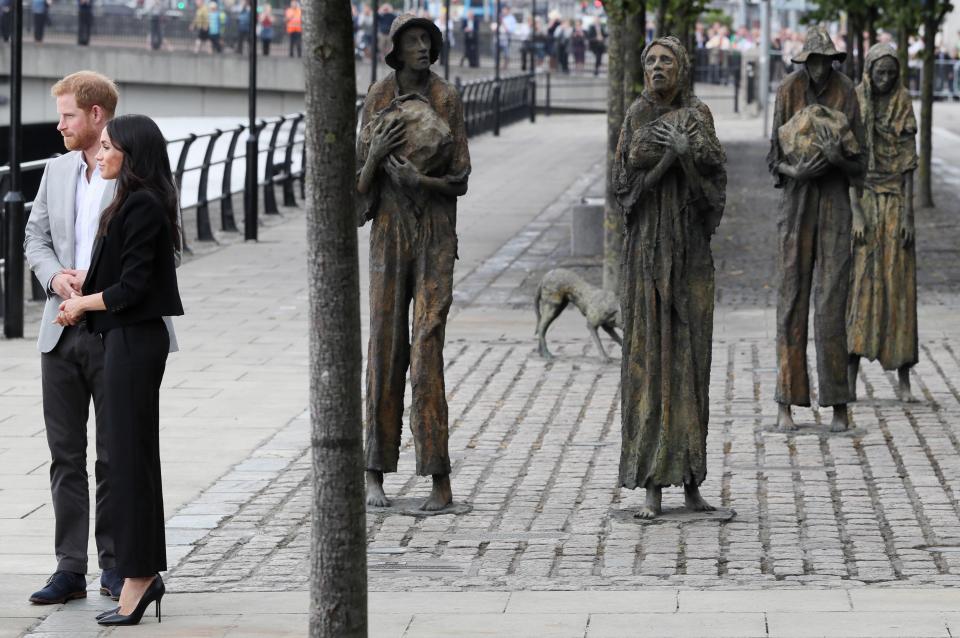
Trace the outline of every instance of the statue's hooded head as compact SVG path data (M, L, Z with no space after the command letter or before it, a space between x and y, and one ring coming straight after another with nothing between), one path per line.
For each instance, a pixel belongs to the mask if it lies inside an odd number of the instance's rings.
M395 70L399 70L407 64L414 68L422 67L427 68L438 60L442 46L442 35L439 28L430 20L418 17L412 14L404 14L395 19L391 26L390 33L392 47L385 57L386 63Z
M690 103L692 96L692 88L690 80L690 63L685 49L677 38L669 35L652 41L645 46L641 56L645 79L645 92L654 95L661 102L675 103L678 97L680 105L685 106Z
M899 78L899 63L896 50L888 43L879 43L872 46L867 53L864 64L863 81L869 83L872 95L887 95L894 89Z

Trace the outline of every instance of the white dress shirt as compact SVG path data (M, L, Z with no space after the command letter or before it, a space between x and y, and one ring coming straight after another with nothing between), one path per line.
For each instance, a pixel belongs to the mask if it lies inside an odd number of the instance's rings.
M81 152L79 161L75 208L75 268L79 270L89 270L93 248L100 220L101 206L106 181L101 177L99 169L96 165L88 183L86 176L88 166Z

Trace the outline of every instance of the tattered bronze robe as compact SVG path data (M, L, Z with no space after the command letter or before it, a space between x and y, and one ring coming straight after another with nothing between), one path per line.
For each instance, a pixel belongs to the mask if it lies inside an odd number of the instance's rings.
M884 369L891 370L916 364L918 360L918 345L915 241L903 247L899 233L906 214L905 176L916 168L918 163L915 140L917 125L909 95L899 82L891 94L884 96L872 96L870 73L874 63L883 57L889 56L896 60L895 50L889 48L871 48L866 61L863 79L857 89L857 96L867 133L868 169L860 202L866 222L866 236L863 244L853 243L853 270L847 318L847 342L850 353L879 361Z
M847 381L846 311L850 277L850 245L852 218L849 195L850 181L845 173L834 167L815 179L801 181L786 177L778 171L778 165L786 159L778 138L779 128L807 106L819 104L845 114L856 143L856 153L845 153L849 160L862 161L863 131L852 81L840 72L832 71L820 93L816 92L805 67L783 79L777 93L768 163L777 188L783 188L778 213L778 257L777 354L778 376L775 398L779 404L807 406L811 405L806 353L811 292L814 298L814 319L820 406L844 405L853 400Z
M724 209L726 177L723 152L715 133L711 113L706 106L690 94L682 95L670 106L661 106L646 92L628 109L617 149L614 178L617 196L625 216L625 234L621 272L621 302L624 321L622 379L622 446L620 464L620 485L630 488L691 484L700 485L706 477L706 440L709 417L708 394L710 373L714 301L714 268L709 242ZM643 176L661 160L664 147L652 141L653 126L661 117L697 126L691 145L694 165L701 177L699 189L690 184L678 160L655 185L643 191Z
M443 350L446 320L452 301L453 274L457 248L456 221L456 198L421 188L412 192L395 184L381 167L372 188L365 194L358 194L358 220L361 225L371 219L369 272L370 330L367 361L365 450L366 470L395 473L399 456L406 375L409 366L413 398L410 420L414 437L418 475L449 475L448 436L448 409L445 394ZM454 183L466 183L471 168L461 100L455 88L431 71L426 98L435 113L448 124L453 143L442 151L445 160L427 170L427 174ZM364 104L361 125L365 127L388 107L396 108L398 101L414 98L401 97L394 73L371 86ZM368 128L358 138L358 175L366 161L370 140ZM408 323L411 301L413 305L412 336ZM407 142L415 137L408 129Z

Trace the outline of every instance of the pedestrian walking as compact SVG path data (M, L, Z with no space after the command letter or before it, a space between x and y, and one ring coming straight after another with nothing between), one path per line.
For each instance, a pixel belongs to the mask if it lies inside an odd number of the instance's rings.
M0 0L0 35L4 42L9 42L12 32L12 0Z
M252 13L250 0L245 0L237 15L237 37L235 43L235 50L239 55L243 55L245 42L249 39L250 22Z
M194 17L190 26L190 30L195 31L197 35L194 47L194 53L197 54L206 49L209 41L209 9L206 0L196 0L196 7Z
M569 74L570 39L572 32L572 28L568 20L563 20L557 27L554 34L557 59L559 68L562 73Z
M164 43L163 27L164 9L164 0L151 0L148 10L149 24L148 47L152 50L158 50L162 48Z
M78 45L85 46L89 45L94 20L92 0L78 0Z
M577 19L571 37L571 48L574 60L574 70L578 73L582 73L585 66L585 58L587 42L585 33L583 27L582 20Z
M208 32L212 53L222 53L221 35L225 24L225 18L223 13L220 9L217 2L211 1L208 6L209 23L208 24Z
M390 49L391 43L389 33L392 25L397 16L391 4L389 3L383 3L380 7L378 13L377 25L378 49L381 61Z
M834 70L831 63L845 59L845 54L837 51L826 30L821 27L810 28L802 50L792 61L803 67L785 78L777 91L768 163L777 188L782 188L779 216L779 284L777 312L777 354L778 376L775 398L778 404L778 426L787 432L796 429L791 412L791 405L811 406L806 354L810 297L813 292L819 389L817 400L820 407L833 407L832 431L845 431L849 424L847 405L853 400L848 384L846 314L851 273L851 232L852 216L849 190L851 183L864 173L864 134L853 84L847 76ZM808 107L819 105L845 119L853 139L844 145L838 131L828 135L808 135L809 139L795 141L798 147L823 149L809 156L787 157L780 140L780 129Z
M471 68L479 67L479 16L475 15L473 11L469 9L461 22L461 31L463 36L464 48L463 54L460 61L459 66L463 66L465 60Z
M587 31L587 38L591 52L594 54L595 58L594 76L599 75L603 56L607 49L606 39L607 35L606 28L598 16L589 27Z
M81 292L60 303L56 324L73 327L85 320L87 334L102 343L104 399L107 412L107 452L111 462L108 473L110 520L114 531L116 571L124 580L117 608L96 617L99 624L109 626L138 624L148 604L156 602L158 621L164 586L158 572L167 570L159 438L159 393L171 341L163 317L184 314L177 284L175 250L179 246L178 221L178 193L173 180L164 137L154 121L143 115L124 115L108 122L101 136L101 148L95 159L103 178L116 180L116 194L100 217L96 232L97 242Z
M265 3L258 19L260 31L260 36L262 47L263 56L269 56L271 43L273 39L274 31L274 21L272 7L269 3Z
M506 70L509 65L510 46L515 33L517 29L517 20L512 14L511 8L508 5L501 8L501 18L496 30L496 44L500 49L500 61L502 69Z
M49 0L31 0L31 7L33 19L33 29L34 41L38 43L42 43L44 39L45 29L49 21L49 8L50 4Z
M289 40L289 57L293 58L296 51L296 57L302 57L302 10L298 0L291 0L289 6L286 10L285 15L285 22L286 30Z
M108 486L106 474L109 466L102 342L83 325L63 326L54 323L60 303L80 292L90 261L100 214L113 198L114 181L103 178L95 163L101 131L115 111L119 95L114 82L99 74L84 70L61 79L53 88L59 120L58 128L68 152L47 162L25 230L25 255L31 269L47 295L37 343L41 359L41 385L46 436L51 455L50 479L54 521L54 545L58 568L44 587L30 596L31 603L54 604L86 596L87 551L90 522L86 454L89 405L93 399L96 419L95 505L95 538L101 575L101 593L118 597L123 581L116 572L113 532L107 512Z

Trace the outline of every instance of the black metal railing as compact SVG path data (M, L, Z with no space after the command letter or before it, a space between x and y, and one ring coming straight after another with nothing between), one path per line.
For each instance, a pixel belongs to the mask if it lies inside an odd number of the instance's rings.
M536 74L519 74L500 78L499 82L495 79L485 79L462 83L459 77L454 82L460 94L464 109L464 118L468 137L491 131L497 131L498 127L528 118L532 121L535 119L536 101Z
M237 231L234 209L234 198L244 190L245 153L238 141L248 127L241 125L234 128L168 140L167 148L175 167L174 175L181 197L181 210L185 226L196 226L196 240L212 241L216 240L210 218L211 206L219 206L221 232ZM269 143L259 150L257 188L262 190L265 215L279 214L275 189L281 187L284 206L296 206L296 183L300 184L300 197L304 198L304 137L302 133L303 112L258 121L257 126L258 139L268 135ZM43 170L49 159L21 163L21 171L25 174ZM0 196L8 190L9 165L0 168ZM31 276L34 300L43 300L44 292ZM5 245L3 234L6 228L0 209L0 245ZM28 213L32 210L34 193L30 193L25 209ZM241 170L238 176L233 172L234 164L239 161ZM189 251L191 239L184 238L185 249ZM0 256L0 271L5 266L5 256Z

